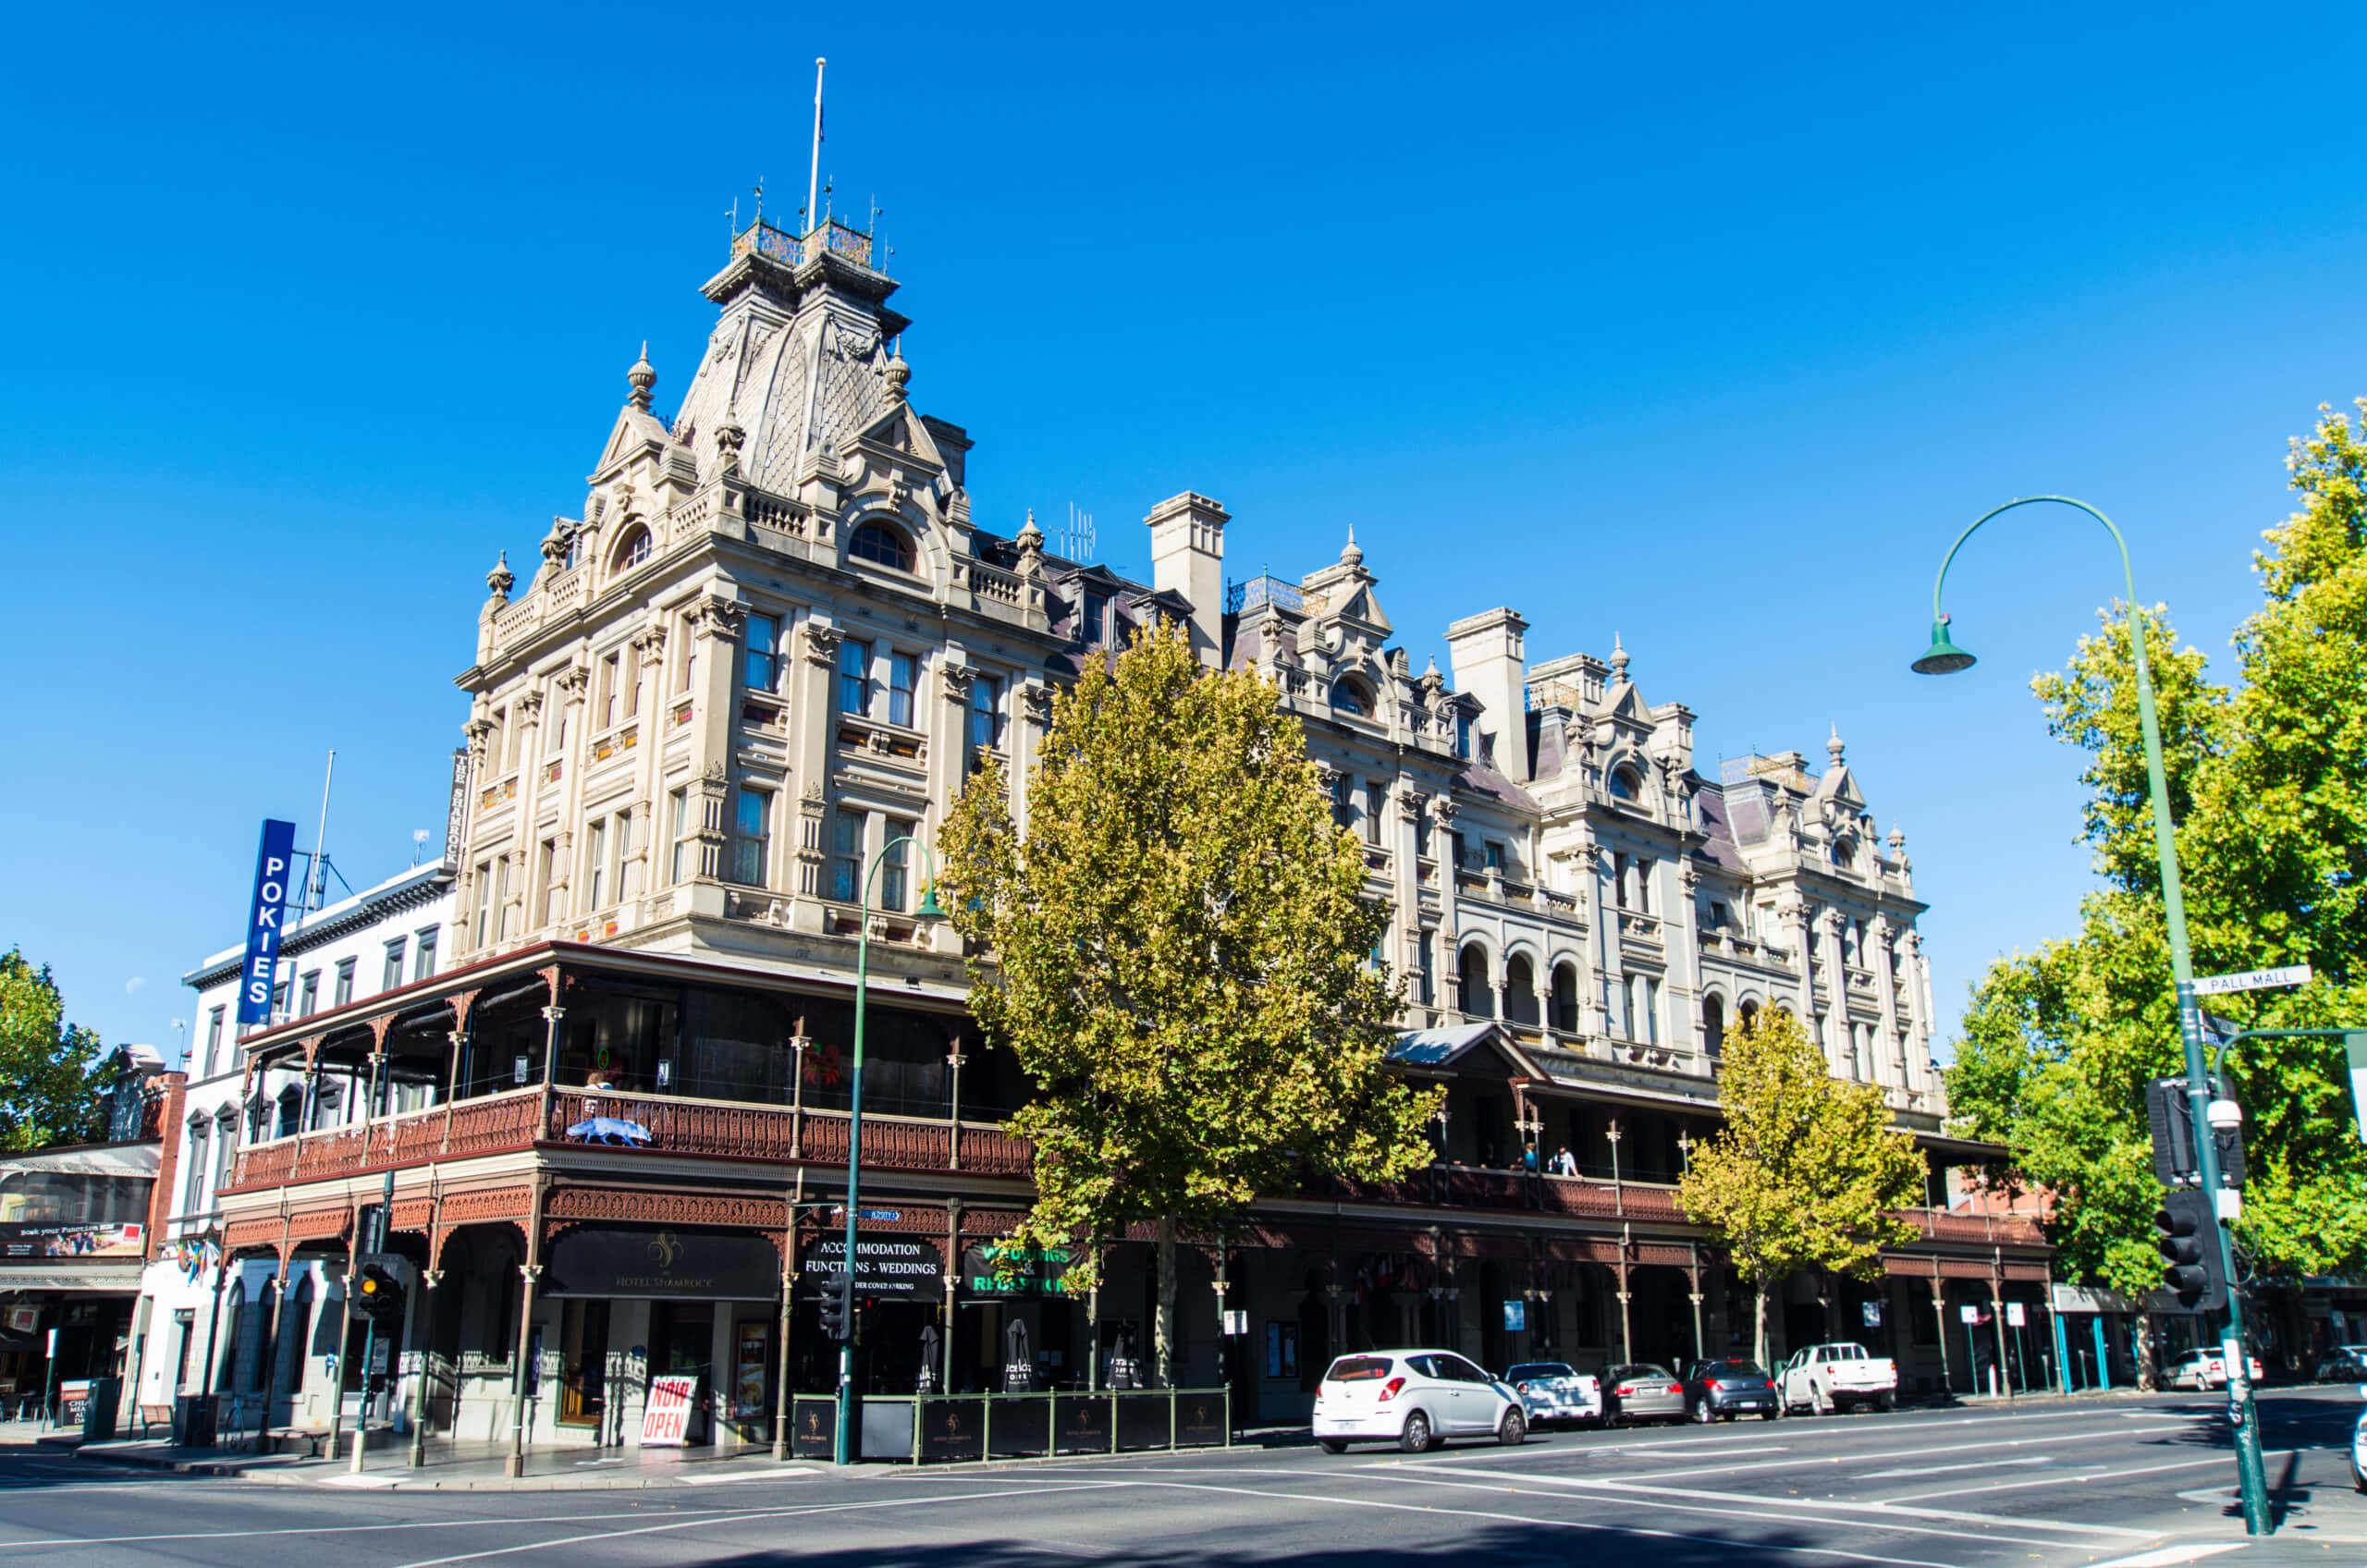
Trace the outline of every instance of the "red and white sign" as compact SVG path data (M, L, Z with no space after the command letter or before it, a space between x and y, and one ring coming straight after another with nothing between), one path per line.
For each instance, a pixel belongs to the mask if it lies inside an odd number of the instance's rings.
M658 1376L650 1380L641 1440L643 1446L687 1446L687 1424L695 1396L698 1379L694 1377Z

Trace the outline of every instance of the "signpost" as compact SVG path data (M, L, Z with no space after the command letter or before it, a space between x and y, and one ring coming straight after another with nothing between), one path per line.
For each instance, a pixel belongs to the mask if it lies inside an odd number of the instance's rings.
M244 1026L270 1023L292 855L294 824L268 818L263 824L236 1021Z

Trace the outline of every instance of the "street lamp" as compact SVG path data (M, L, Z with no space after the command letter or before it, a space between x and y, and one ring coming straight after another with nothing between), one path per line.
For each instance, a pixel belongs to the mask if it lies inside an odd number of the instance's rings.
M851 1463L852 1405L852 1293L855 1265L862 1137L862 1098L871 879L891 852L905 845L915 845L927 860L932 874L915 913L918 917L938 918L945 914L935 896L934 856L911 835L901 835L887 841L866 865L860 888L857 985L855 992L848 1160L841 1268L839 1280L843 1330L849 1337L840 1342L833 1459L840 1466Z
M2125 537L2103 512L2067 496L2041 496L2014 499L1983 515L1959 535L1944 558L1934 585L1932 646L1910 668L1922 674L1952 674L1972 667L1975 656L1955 645L1949 634L1950 619L1942 608L1942 594L1949 566L1968 538L1990 520L2014 508L2044 502L2070 506L2091 516L2109 532L2119 549L2127 591L2138 699L2159 872L2188 1080L2189 1108L2202 1189L2216 1194L2221 1188L2215 1145L2207 1117L2210 1096L2201 1011L2196 999L2181 886L2143 619L2140 613ZM2240 1293L2230 1288L2224 1357L2228 1369L2229 1419L2235 1433L2243 1511L2249 1535L2274 1533L2267 1507L2263 1464L2243 1340ZM2215 1227L2223 1270L2232 1281L2235 1273L2228 1234L2224 1223Z

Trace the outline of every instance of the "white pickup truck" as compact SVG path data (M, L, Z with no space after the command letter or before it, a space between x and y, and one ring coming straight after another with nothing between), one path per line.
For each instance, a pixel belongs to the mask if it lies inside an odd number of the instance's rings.
M1870 1355L1856 1343L1831 1343L1808 1347L1796 1353L1776 1370L1775 1380L1780 1403L1785 1412L1805 1408L1824 1415L1849 1404L1870 1404L1881 1411L1893 1408L1898 1378L1893 1360Z

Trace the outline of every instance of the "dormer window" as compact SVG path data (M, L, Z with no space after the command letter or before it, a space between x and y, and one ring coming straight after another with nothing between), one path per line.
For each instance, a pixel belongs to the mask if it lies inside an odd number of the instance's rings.
M1641 782L1639 777L1632 768L1624 766L1612 768L1607 778L1607 787L1612 799L1635 802L1640 798Z
M901 572L912 573L914 570L913 547L902 534L887 524L871 521L857 527L850 540L847 551L852 557L869 561Z
M1353 677L1346 677L1333 681L1330 698L1332 708L1342 713L1357 717L1367 717L1373 712L1374 703L1371 693L1362 681Z
M1471 722L1468 714L1457 712L1454 721L1454 753L1458 758L1468 761L1471 756Z
M1836 868L1846 871L1854 867L1856 851L1853 841L1844 839L1834 842L1831 853L1832 862Z
M636 524L630 527L620 539L612 558L611 571L619 573L631 570L647 560L652 553L653 544L649 531L644 527Z
M1088 590L1084 595L1078 632L1079 640L1087 646L1101 645L1107 642L1108 599L1101 594Z

